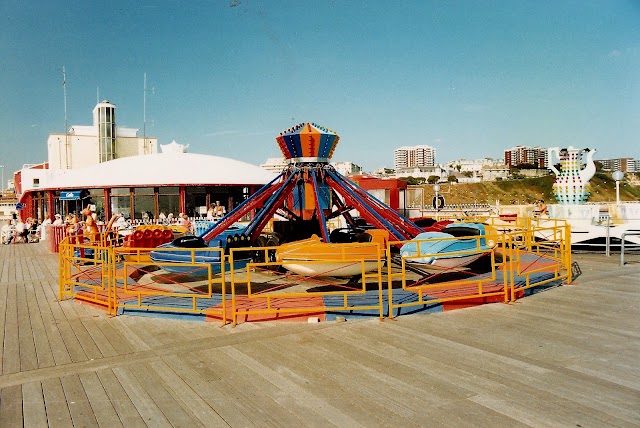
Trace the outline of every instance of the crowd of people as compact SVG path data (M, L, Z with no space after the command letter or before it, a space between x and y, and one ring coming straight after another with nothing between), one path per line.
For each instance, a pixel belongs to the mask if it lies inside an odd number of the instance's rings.
M39 242L42 226L37 219L29 217L24 222L17 216L12 219L7 219L0 230L2 244L9 244L13 242L24 242L22 243Z
M46 225L64 226L67 234L77 234L83 232L95 233L98 229L98 225L106 224L97 217L95 205L88 205L79 213L71 213L63 217L60 213L55 214L52 221L48 218L41 222L37 219L29 217L24 223L15 213L12 219L7 219L1 227L1 243L6 244L14 242L35 242L46 239ZM176 217L171 213L166 215L161 211L157 219L153 219L151 213L142 213L142 224L177 225L183 226L188 232L195 233L195 224L186 214L181 213ZM227 212L225 207L218 201L208 207L206 221L216 221L225 216ZM112 224L115 229L122 230L133 228L138 222L126 218L123 212L117 214Z

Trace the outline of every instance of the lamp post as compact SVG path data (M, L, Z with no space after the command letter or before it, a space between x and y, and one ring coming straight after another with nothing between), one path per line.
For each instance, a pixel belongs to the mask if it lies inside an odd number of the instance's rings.
M4 196L4 165L0 165L0 168L2 168L2 177L1 192L0 194L3 198Z
M616 185L616 205L620 204L619 183L624 177L624 173L618 170L613 173L612 176L615 181Z

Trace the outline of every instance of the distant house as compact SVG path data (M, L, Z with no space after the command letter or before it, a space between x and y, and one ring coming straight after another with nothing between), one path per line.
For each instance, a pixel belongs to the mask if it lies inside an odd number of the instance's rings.
M426 180L431 176L435 176L440 177L440 180L446 180L448 176L446 171L440 164L435 166L426 166L406 168L397 168L392 176L396 178L410 177L419 178L423 178Z
M482 171L482 181L494 181L498 179L508 179L510 175L510 170L508 165L487 165L483 166Z

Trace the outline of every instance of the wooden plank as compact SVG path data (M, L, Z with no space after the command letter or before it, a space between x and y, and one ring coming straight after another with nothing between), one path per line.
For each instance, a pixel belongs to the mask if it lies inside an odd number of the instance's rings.
M257 426L250 417L252 415L245 415L238 406L241 404L228 397L225 391L226 385L221 384L218 380L209 381L201 377L198 372L194 370L194 366L180 357L175 355L162 358L184 381L190 388L197 392L200 397L230 426L235 426L252 427Z
M446 427L453 426L486 428L505 427L531 427L531 426L513 419L510 415L502 414L482 405L469 400L464 400L449 403L435 410L427 411L423 414L424 419L430 421L429 425ZM567 425L559 424L555 426L565 426Z
M258 362L249 356L231 347L226 347L222 349L227 355L238 362L250 367L257 373L272 381L275 385L287 390L296 395L299 400L311 408L314 408L331 423L340 426L362 426L359 422L352 418L348 413L341 410L337 407L338 401L334 404L317 396L315 393L282 376L277 376L277 372Z
M197 365L205 366L214 373L223 373L227 374L224 378L220 377L212 382L225 386L225 390L220 392L236 403L244 415L251 415L252 422L258 426L268 426L272 427L283 426L304 426L304 416L291 413L290 409L282 406L270 396L262 393L258 386L262 379L233 360L220 350L213 350L213 352L197 353L197 357L203 360ZM287 392L272 386L277 391L275 395L279 395L283 398L289 396L294 401Z
M20 385L0 389L0 427L15 427L22 426L23 417L22 406L22 389Z
M366 403L375 407L385 406L391 409L390 416L396 414L411 420L415 417L414 410L440 406L452 400L459 400L469 395L466 390L454 389L446 383L436 379L427 379L422 372L388 360L384 360L373 354L335 340L319 338L314 340L314 346L306 350L306 362L313 366L325 367L324 372L329 372L337 384L345 384L345 388L357 391L363 396ZM294 343L286 343L284 348L296 346ZM425 422L420 420L414 422L421 424ZM288 336L289 340L296 338Z
M8 251L6 251L4 245L0 243L0 253L3 257L0 257L0 284L7 284L11 282L9 278L10 268L10 264L12 260Z
M137 352L150 350L161 346L160 342L155 337L151 330L149 320L144 317L135 317L119 316L114 318L112 325L125 337L127 341Z
M150 364L156 373L162 380L164 384L171 385L171 390L182 403L182 406L188 409L195 418L204 426L215 427L213 426L228 427L226 421L213 409L206 402L203 398L180 377L176 371L174 366L167 364L165 361L159 360ZM182 362L177 364L183 364Z
M393 403L394 397L389 398L386 390L382 388L372 391L371 381L363 383L355 380L352 376L357 374L353 372L353 364L347 360L340 360L326 353L320 348L316 348L316 337L309 349L303 346L296 346L286 342L287 336L277 347L273 347L266 343L252 343L250 351L243 345L242 350L246 353L259 357L261 363L268 366L281 375L305 388L311 390L320 399L328 401L341 408L351 416L367 426L388 426L397 423L403 426L416 425L412 418L411 411L401 404ZM430 404L427 402L419 404L421 409ZM306 337L305 333L294 337ZM339 372L344 368L346 375ZM384 413L379 410L385 408ZM310 344L307 337L306 343ZM384 402L384 406L379 405ZM375 397L371 398L372 393Z
M19 284L16 288L16 301L18 325L19 345L19 354L21 371L28 371L38 368L38 364L35 345L31 326L31 322L26 292L23 284Z
M101 350L105 356L113 352L113 355L122 355L134 352L134 348L120 331L115 328L115 319L110 317L105 316L96 320L95 324L99 331L91 334L96 337L100 335L103 339L107 341L112 351ZM106 344L101 344L101 346L106 346Z
M8 284L7 301L9 302L5 310L5 322L4 327L5 331L4 344L2 352L2 374L11 373L15 373L20 371L19 338L17 301L16 294L16 284Z
M136 408L138 412L147 425L158 427L171 427L170 423L146 390L142 387L134 374L127 368L121 367L113 368L113 372L130 400Z
M32 274L33 280L32 282L43 280L46 278L47 272L43 268L43 256L49 254L47 248L45 253L43 250L44 245L36 245L35 247L31 247L28 249L33 250L33 256L27 258L29 265L29 269Z
M49 287L49 282L41 282L42 287L35 287L35 296L38 304L39 312L46 330L48 341L54 361L56 365L72 363L71 357L58 328L58 324L53 315L51 307L57 304L57 301L51 301L51 297L47 297L44 290Z
M78 314L83 312L83 305L79 302L71 300L68 300L60 303L59 307L64 315L65 320L65 324L69 326L76 339L73 343L77 342L80 346L85 359L97 359L102 357L100 350L87 330L85 324L84 319Z
M109 400L118 416L120 422L127 427L147 427L147 425L115 375L111 369L106 369L95 372Z
M15 305L15 302L9 302L8 299L9 283L8 279L9 259L0 257L0 331L0 355L4 355L4 345L5 347L4 339L8 328L7 325L7 309L9 304ZM2 362L0 358L0 374L3 374ZM2 244L0 244L0 248L2 248ZM2 252L6 254L6 251Z
M457 367L462 369L479 377L486 377L497 380L508 388L516 387L521 397L529 397L522 402L529 406L536 402L540 407L555 407L544 411L550 414L562 415L564 411L560 408L555 408L557 402L565 400L564 408L571 408L576 411L585 412L587 408L596 409L603 414L593 416L594 420L599 420L605 425L607 419L625 418L629 421L633 419L631 415L620 414L617 403L604 403L598 398L593 395L594 384L590 381L584 382L563 371L555 370L550 367L539 366L537 362L521 360L516 358L499 356L496 352L488 356L485 350L468 346L449 339L445 342L441 339L410 329L405 329L404 333L399 332L393 337L404 337L409 343L411 335L416 335L420 337L422 345L438 352L431 352L431 358L437 358L442 362L457 360L455 356L464 354L468 357L462 361L457 361ZM541 395L550 393L555 396L553 400L540 399ZM420 346L413 346L414 352L419 352ZM396 323L391 328L399 329ZM614 387L610 393L615 394ZM484 343L491 344L490 340ZM398 343L394 346L403 346Z
M23 265L22 265L25 272L24 278L24 282L30 282L34 281L38 279L37 273L33 267L34 261L32 257L27 256L23 260ZM31 250L31 248L28 249Z
M114 428L123 426L113 405L110 401L96 373L84 373L79 375L80 381L98 425L98 426L108 428Z
M42 387L47 416L48 425L51 427L73 427L73 423L62 385L60 378L54 378L50 379L42 380Z
M168 421L171 426L191 426L197 423L197 419L182 402L172 390L172 385L164 383L156 372L146 364L136 364L126 368L137 378L137 384L142 388Z
M3 355L3 371L0 375L0 426L113 426L202 425L261 426L293 425L436 426L631 426L640 425L640 369L636 362L640 344L638 331L640 294L636 284L640 268L623 269L599 263L605 274L584 272L581 286L557 288L531 296L509 305L497 304L438 314L399 317L393 321L374 321L316 324L242 324L234 328L210 324L128 316L108 318L93 307L70 301L57 302L57 255L40 254L41 246L20 244L0 247L0 345ZM4 361L13 372L4 372ZM34 368L32 349L38 360ZM86 355L99 355L93 362Z
M45 294L50 304L51 312L53 316L53 322L57 331L63 341L65 347L72 361L75 362L85 361L89 359L86 354L83 346L76 335L76 333L69 321L63 313L62 307L73 304L73 301L64 301L59 303L55 301L55 296L45 289Z
M61 377L61 382L74 426L97 426L97 421L82 384L78 376L75 375Z
M33 382L27 382L22 385L22 396L24 424L25 427L42 427L47 426L47 417L42 388L42 384L37 381Z
M35 290L35 287L39 286L39 282L36 282L34 287L34 283L27 283L25 286L25 290L28 297L27 301L29 316L35 349L37 357L37 364L38 368L54 366L55 362L47 334L47 329L43 321L40 311Z
M96 349L100 355L96 358L116 356L118 353L111 344L108 338L103 333L98 324L99 322L99 315L96 315L95 318L87 319L83 319L82 324L86 332L91 339L91 342L95 344Z

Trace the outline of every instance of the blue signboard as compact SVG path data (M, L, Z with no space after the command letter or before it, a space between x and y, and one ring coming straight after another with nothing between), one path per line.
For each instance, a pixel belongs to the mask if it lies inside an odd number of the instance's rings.
M19 210L17 211L24 209L25 205L24 203L17 203L16 206L16 210Z
M61 191L60 196L60 200L64 200L68 201L73 200L79 200L81 197L81 190L77 190L73 191Z

